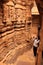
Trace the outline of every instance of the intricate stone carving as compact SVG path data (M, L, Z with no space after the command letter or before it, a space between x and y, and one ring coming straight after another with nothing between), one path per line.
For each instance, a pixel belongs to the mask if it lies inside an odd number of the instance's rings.
M27 43L27 42L30 38L30 30L31 30L28 25L27 22L29 17L31 17L30 11L31 13L30 9L31 11L30 3L29 5L25 3L28 3L26 1L28 0L3 0L3 5L2 3L3 7L0 11L0 13L2 9L3 13L0 15L2 18L0 19L1 21L0 21L2 26L0 27L0 51L1 49L0 54L1 52L0 56L1 60L0 58L1 61L11 49L14 48L19 45L25 43L23 44ZM29 0L28 1L29 3ZM0 8L1 8L1 7L0 6ZM3 14L3 17L2 16ZM4 20L2 20L2 19L3 19ZM4 25L2 25L2 24L3 24ZM7 51L6 52L6 50L7 50Z
M4 4L3 3L4 14L4 18L3 22L6 22L8 24L12 24L12 22L14 22L16 17L15 14L15 10L14 3L10 1L8 3Z

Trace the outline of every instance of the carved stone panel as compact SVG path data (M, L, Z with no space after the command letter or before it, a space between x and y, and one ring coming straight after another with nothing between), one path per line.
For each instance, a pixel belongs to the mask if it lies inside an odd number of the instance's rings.
M15 8L13 2L9 1L8 3L3 4L4 14L4 15L3 19L4 17L3 22L6 22L6 24L12 24L12 22L14 22L16 17L15 14Z

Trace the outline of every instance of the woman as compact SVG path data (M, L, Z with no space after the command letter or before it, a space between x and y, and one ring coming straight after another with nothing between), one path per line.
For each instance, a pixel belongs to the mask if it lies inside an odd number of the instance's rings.
M40 41L37 37L34 39L33 48L34 56L38 55L37 54L37 49Z

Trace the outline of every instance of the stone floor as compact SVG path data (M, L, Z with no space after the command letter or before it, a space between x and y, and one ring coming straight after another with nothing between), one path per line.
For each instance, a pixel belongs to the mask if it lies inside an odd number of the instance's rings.
M7 65L35 65L35 57L33 55L33 49L28 50L30 51L25 52L16 59L15 63L9 64L4 64ZM1 65L5 65L3 64L1 64L0 62ZM13 59L13 61L14 61L14 60Z
M35 57L33 55L33 49L28 50L30 51L24 52L24 54L18 57L16 63L15 61L15 65L35 65Z

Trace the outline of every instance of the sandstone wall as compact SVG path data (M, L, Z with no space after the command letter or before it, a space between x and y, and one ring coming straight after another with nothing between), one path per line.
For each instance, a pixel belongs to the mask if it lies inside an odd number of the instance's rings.
M23 0L9 0L7 3L6 0L2 3L0 1L0 62L2 60L11 49L13 49L18 46L18 45L27 43L27 42L31 37L31 29L32 25L31 14L31 8L33 1L25 0L27 1Z

